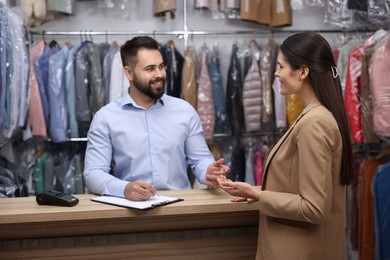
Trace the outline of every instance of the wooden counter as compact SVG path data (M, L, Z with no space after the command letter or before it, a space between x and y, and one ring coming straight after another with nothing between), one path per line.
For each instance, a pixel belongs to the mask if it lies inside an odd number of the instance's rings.
M183 198L184 201L144 211L124 208L90 201L96 195L88 194L74 195L80 199L79 204L73 207L41 206L35 202L35 197L0 199L0 259L143 259L254 259L256 249L258 233L258 211L255 203L230 203L231 196L219 189L210 190L163 191L159 193L164 195Z

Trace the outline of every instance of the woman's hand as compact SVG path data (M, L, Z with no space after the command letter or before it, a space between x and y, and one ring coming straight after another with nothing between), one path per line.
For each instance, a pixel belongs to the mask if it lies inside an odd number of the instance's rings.
M247 183L243 182L234 182L226 178L227 177L223 175L217 178L217 180L219 185L223 190L232 195L238 197L233 199L232 198L232 202L237 202L246 201L251 202L259 200L260 195L261 191L258 186L253 186Z

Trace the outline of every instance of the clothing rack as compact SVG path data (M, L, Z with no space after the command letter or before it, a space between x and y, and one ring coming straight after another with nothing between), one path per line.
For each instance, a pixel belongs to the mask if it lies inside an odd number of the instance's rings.
M134 35L175 35L179 37L186 35L184 34L191 35L238 35L236 34L245 35L259 34L263 35L286 34L291 34L303 32L328 33L367 33L376 31L377 30L365 29L355 30L345 29L323 30L277 30L237 30L233 31L229 30L223 31L195 31L191 30L177 31L155 31L157 30L150 31L95 31L91 30L69 31L30 31L30 35L39 35L44 36L48 35L57 36L61 35L68 36L110 36L115 35L119 36Z
M311 32L323 34L333 34L337 33L345 35L347 34L368 33L374 32L378 29L367 28L359 29L343 29L321 30L283 30L279 29L263 30L255 29L257 30L242 30L210 31L188 30L185 25L185 30L167 31L160 31L156 30L148 31L95 31L91 30L69 31L30 31L29 33L30 41L31 43L34 35L40 35L43 39L47 36L78 36L92 39L92 36L105 36L107 41L108 36L127 36L125 35L134 36L147 35L155 37L156 36L167 36L171 35L184 40L184 49L186 49L188 45L188 37L198 36L215 35L213 36L222 35L266 35L273 38L276 35L286 35L304 32Z

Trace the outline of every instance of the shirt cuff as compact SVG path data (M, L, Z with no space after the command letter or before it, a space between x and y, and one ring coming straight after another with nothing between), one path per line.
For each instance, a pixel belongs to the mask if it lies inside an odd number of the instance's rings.
M125 197L124 193L126 185L130 182L118 179L112 179L107 185L103 193L103 195L108 195L113 196L120 197L124 198Z

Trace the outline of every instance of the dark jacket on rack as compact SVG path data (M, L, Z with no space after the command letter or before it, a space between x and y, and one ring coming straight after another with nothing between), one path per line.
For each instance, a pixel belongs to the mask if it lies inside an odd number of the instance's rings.
M103 106L105 94L102 85L100 55L98 48L91 42L84 42L75 54L76 65L75 70L76 96L76 116L79 128L79 132L80 136L86 136L94 113Z
M176 49L172 40L169 40L167 44L160 49L166 68L166 77L165 88L166 94L175 97L181 98L181 92L182 72L184 61L183 57Z
M213 94L214 103L215 109L215 124L214 133L228 133L228 117L226 111L226 103L225 94L222 85L222 78L219 66L220 65L219 54L219 47L216 45L214 45L213 50L211 54L210 69L210 74L212 82Z
M227 94L226 99L227 111L232 130L232 136L240 136L244 130L244 121L242 99L242 88L241 67L240 62L238 56L238 51L239 49L237 43L233 43L230 65L228 71L227 88L226 92Z

